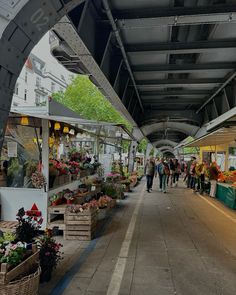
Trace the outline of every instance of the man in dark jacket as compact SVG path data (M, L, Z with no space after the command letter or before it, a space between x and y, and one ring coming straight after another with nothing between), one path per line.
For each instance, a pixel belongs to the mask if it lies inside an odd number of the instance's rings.
M151 159L146 161L148 162L146 163L144 172L146 176L147 182L147 192L151 193L150 192L150 191L152 188L153 180L155 172L155 162L153 158L149 158Z

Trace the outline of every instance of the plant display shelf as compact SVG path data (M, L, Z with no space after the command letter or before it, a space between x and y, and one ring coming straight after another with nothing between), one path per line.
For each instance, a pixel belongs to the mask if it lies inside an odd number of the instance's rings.
M28 258L12 269L9 269L9 265L6 263L4 263L0 264L0 291L1 289L1 285L3 285L7 284L18 277L28 273L32 270L32 268L38 264L39 258L39 250L38 250L36 245L33 245L32 248L32 256L31 254Z
M70 205L68 204L64 204L60 205L54 206L49 206L48 208L48 212L47 227L51 229L57 227L58 229L63 231L63 236L65 239L65 232L66 228L65 219L66 208ZM87 199L91 198L96 195L102 190L100 188L93 191L87 192L83 194L80 194L77 198L78 204L80 204L84 203Z
M70 240L89 240L93 239L96 228L97 218L97 212L94 208L94 210L87 210L82 212L76 213L71 213L68 209L66 212L65 220L66 224L65 235L65 239Z

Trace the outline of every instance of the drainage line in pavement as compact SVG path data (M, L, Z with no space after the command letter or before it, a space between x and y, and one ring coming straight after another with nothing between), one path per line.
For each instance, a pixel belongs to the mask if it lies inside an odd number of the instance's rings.
M89 244L82 253L78 260L75 263L65 274L64 276L57 284L50 294L51 295L62 295L65 290L68 286L75 275L80 269L87 258L87 257L91 254L100 238L112 220L115 213L119 208L115 208L115 209L109 216L104 224L98 232L98 237L90 242Z

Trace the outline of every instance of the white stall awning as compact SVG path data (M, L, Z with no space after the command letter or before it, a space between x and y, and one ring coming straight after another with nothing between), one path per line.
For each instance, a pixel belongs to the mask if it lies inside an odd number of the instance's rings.
M213 132L203 136L195 140L190 143L185 145L185 147L195 147L212 146L224 144L227 144L231 142L236 141L236 126L230 126L228 127L223 127Z

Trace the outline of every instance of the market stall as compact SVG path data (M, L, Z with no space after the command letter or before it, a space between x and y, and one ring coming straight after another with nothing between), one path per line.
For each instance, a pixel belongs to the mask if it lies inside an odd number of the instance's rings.
M114 125L107 123L89 121L82 119L75 113L56 102L50 101L48 105L44 108L17 108L13 109L9 119L4 144L3 153L1 159L1 173L0 177L1 185L0 190L1 216L1 220L8 221L14 221L16 217L16 213L21 206L27 209L31 208L34 203L43 218L42 228L58 226L58 229L65 229L65 216L66 206L76 200L76 203L80 204L91 199L99 193L101 189L99 185L104 174L103 169L99 169L100 165L98 160L100 151L103 147L102 142L106 141L117 140L116 135L118 131L123 137L128 136L121 125ZM93 148L90 144L87 149L87 143L83 146L86 136L93 144Z
M233 209L236 209L236 192L235 188L236 178L236 174L232 159L234 159L235 154L235 150L236 126L226 126L218 129L186 145L188 147L200 147L200 160L203 160L209 164L213 162L216 162L221 172L219 173L218 180L216 184L216 192L215 197L225 204L227 206Z

